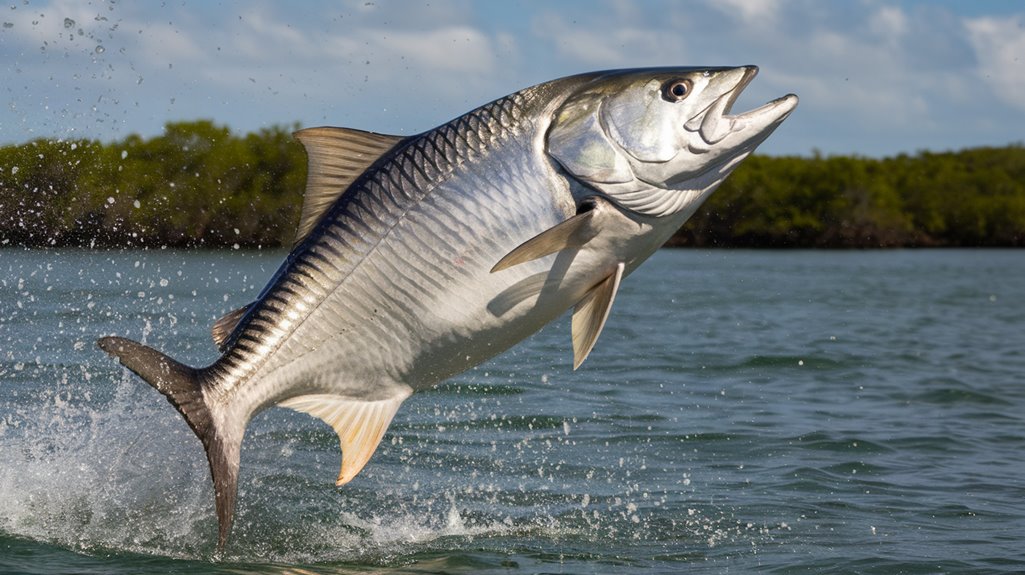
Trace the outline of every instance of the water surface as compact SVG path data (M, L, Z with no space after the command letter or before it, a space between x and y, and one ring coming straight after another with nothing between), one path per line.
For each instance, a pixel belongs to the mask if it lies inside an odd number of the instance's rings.
M350 485L333 487L340 460L335 432L316 419L281 408L256 417L243 445L239 506L231 545L218 557L213 497L202 447L177 413L160 395L95 349L94 340L112 333L143 340L189 363L204 364L216 358L208 329L217 316L254 298L284 256L279 252L120 252L0 250L0 572L48 573L433 573L725 573L1007 573L1025 571L1025 257L1019 251L888 251L882 252L662 251L624 282L605 332L584 367L573 373L567 317L510 352L404 404L373 460Z

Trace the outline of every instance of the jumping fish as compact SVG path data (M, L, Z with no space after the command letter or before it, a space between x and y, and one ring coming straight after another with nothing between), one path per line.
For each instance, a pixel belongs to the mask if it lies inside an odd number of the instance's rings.
M731 106L758 71L754 66L727 68L655 68L596 72L552 80L503 97L422 134L406 137L333 127L307 128L294 133L308 154L308 180L294 247L257 300L225 315L211 329L221 357L206 367L190 367L140 343L118 337L101 337L97 345L162 393L181 414L205 447L214 486L220 548L227 542L233 521L242 438L252 416L273 405L285 406L320 418L338 433L342 455L338 486L352 480L368 462L402 402L415 391L429 388L508 349L573 307L571 326L574 370L588 357L605 323L621 281L668 239L729 174L794 110L799 100L793 93L742 114L731 114Z

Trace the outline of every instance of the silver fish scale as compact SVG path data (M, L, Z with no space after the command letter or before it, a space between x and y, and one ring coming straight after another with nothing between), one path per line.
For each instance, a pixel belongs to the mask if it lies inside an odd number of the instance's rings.
M434 130L403 142L385 161L356 180L280 270L272 285L247 315L228 352L207 371L218 403L251 413L291 396L321 391L372 400L376 389L386 396L398 385L426 388L505 349L552 318L533 318L512 328L487 313L487 302L511 284L543 268L529 265L498 280L488 272L497 260L525 239L563 220L566 198L557 200L550 190L558 187L547 159L534 148L537 134L546 127L525 120L534 102L529 89L491 103ZM499 345L475 345L473 335L503 327L511 332ZM257 372L261 383L249 381Z

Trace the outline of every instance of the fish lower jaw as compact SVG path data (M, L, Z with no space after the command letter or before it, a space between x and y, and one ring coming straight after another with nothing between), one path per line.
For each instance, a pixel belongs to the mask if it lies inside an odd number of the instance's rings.
M739 115L729 116L734 122L738 121L743 122L747 126L759 126L758 130L763 131L774 125L778 125L790 115L799 103L799 99L797 95L791 93L773 100L759 107ZM764 118L768 116L768 121Z
M687 145L693 154L706 154L732 136L741 135L741 141L748 138L760 142L791 114L799 102L799 98L794 94L788 94L771 101L759 107L740 114L728 114L729 110L714 104L702 114L688 122L683 129L697 136ZM727 144L723 147L732 147L745 144Z

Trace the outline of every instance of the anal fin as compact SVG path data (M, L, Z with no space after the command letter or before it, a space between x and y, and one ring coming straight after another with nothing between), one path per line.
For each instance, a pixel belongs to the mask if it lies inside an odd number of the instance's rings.
M278 404L311 415L322 420L333 428L338 435L342 452L342 465L336 484L340 486L348 482L357 475L371 458L399 407L409 394L389 399L370 401L363 401L330 394L315 394L293 397Z
M574 371L580 366L592 350L602 330L607 319L617 292L625 267L623 263L619 263L614 272L590 290L581 301L576 304L572 318L572 339L574 351Z

